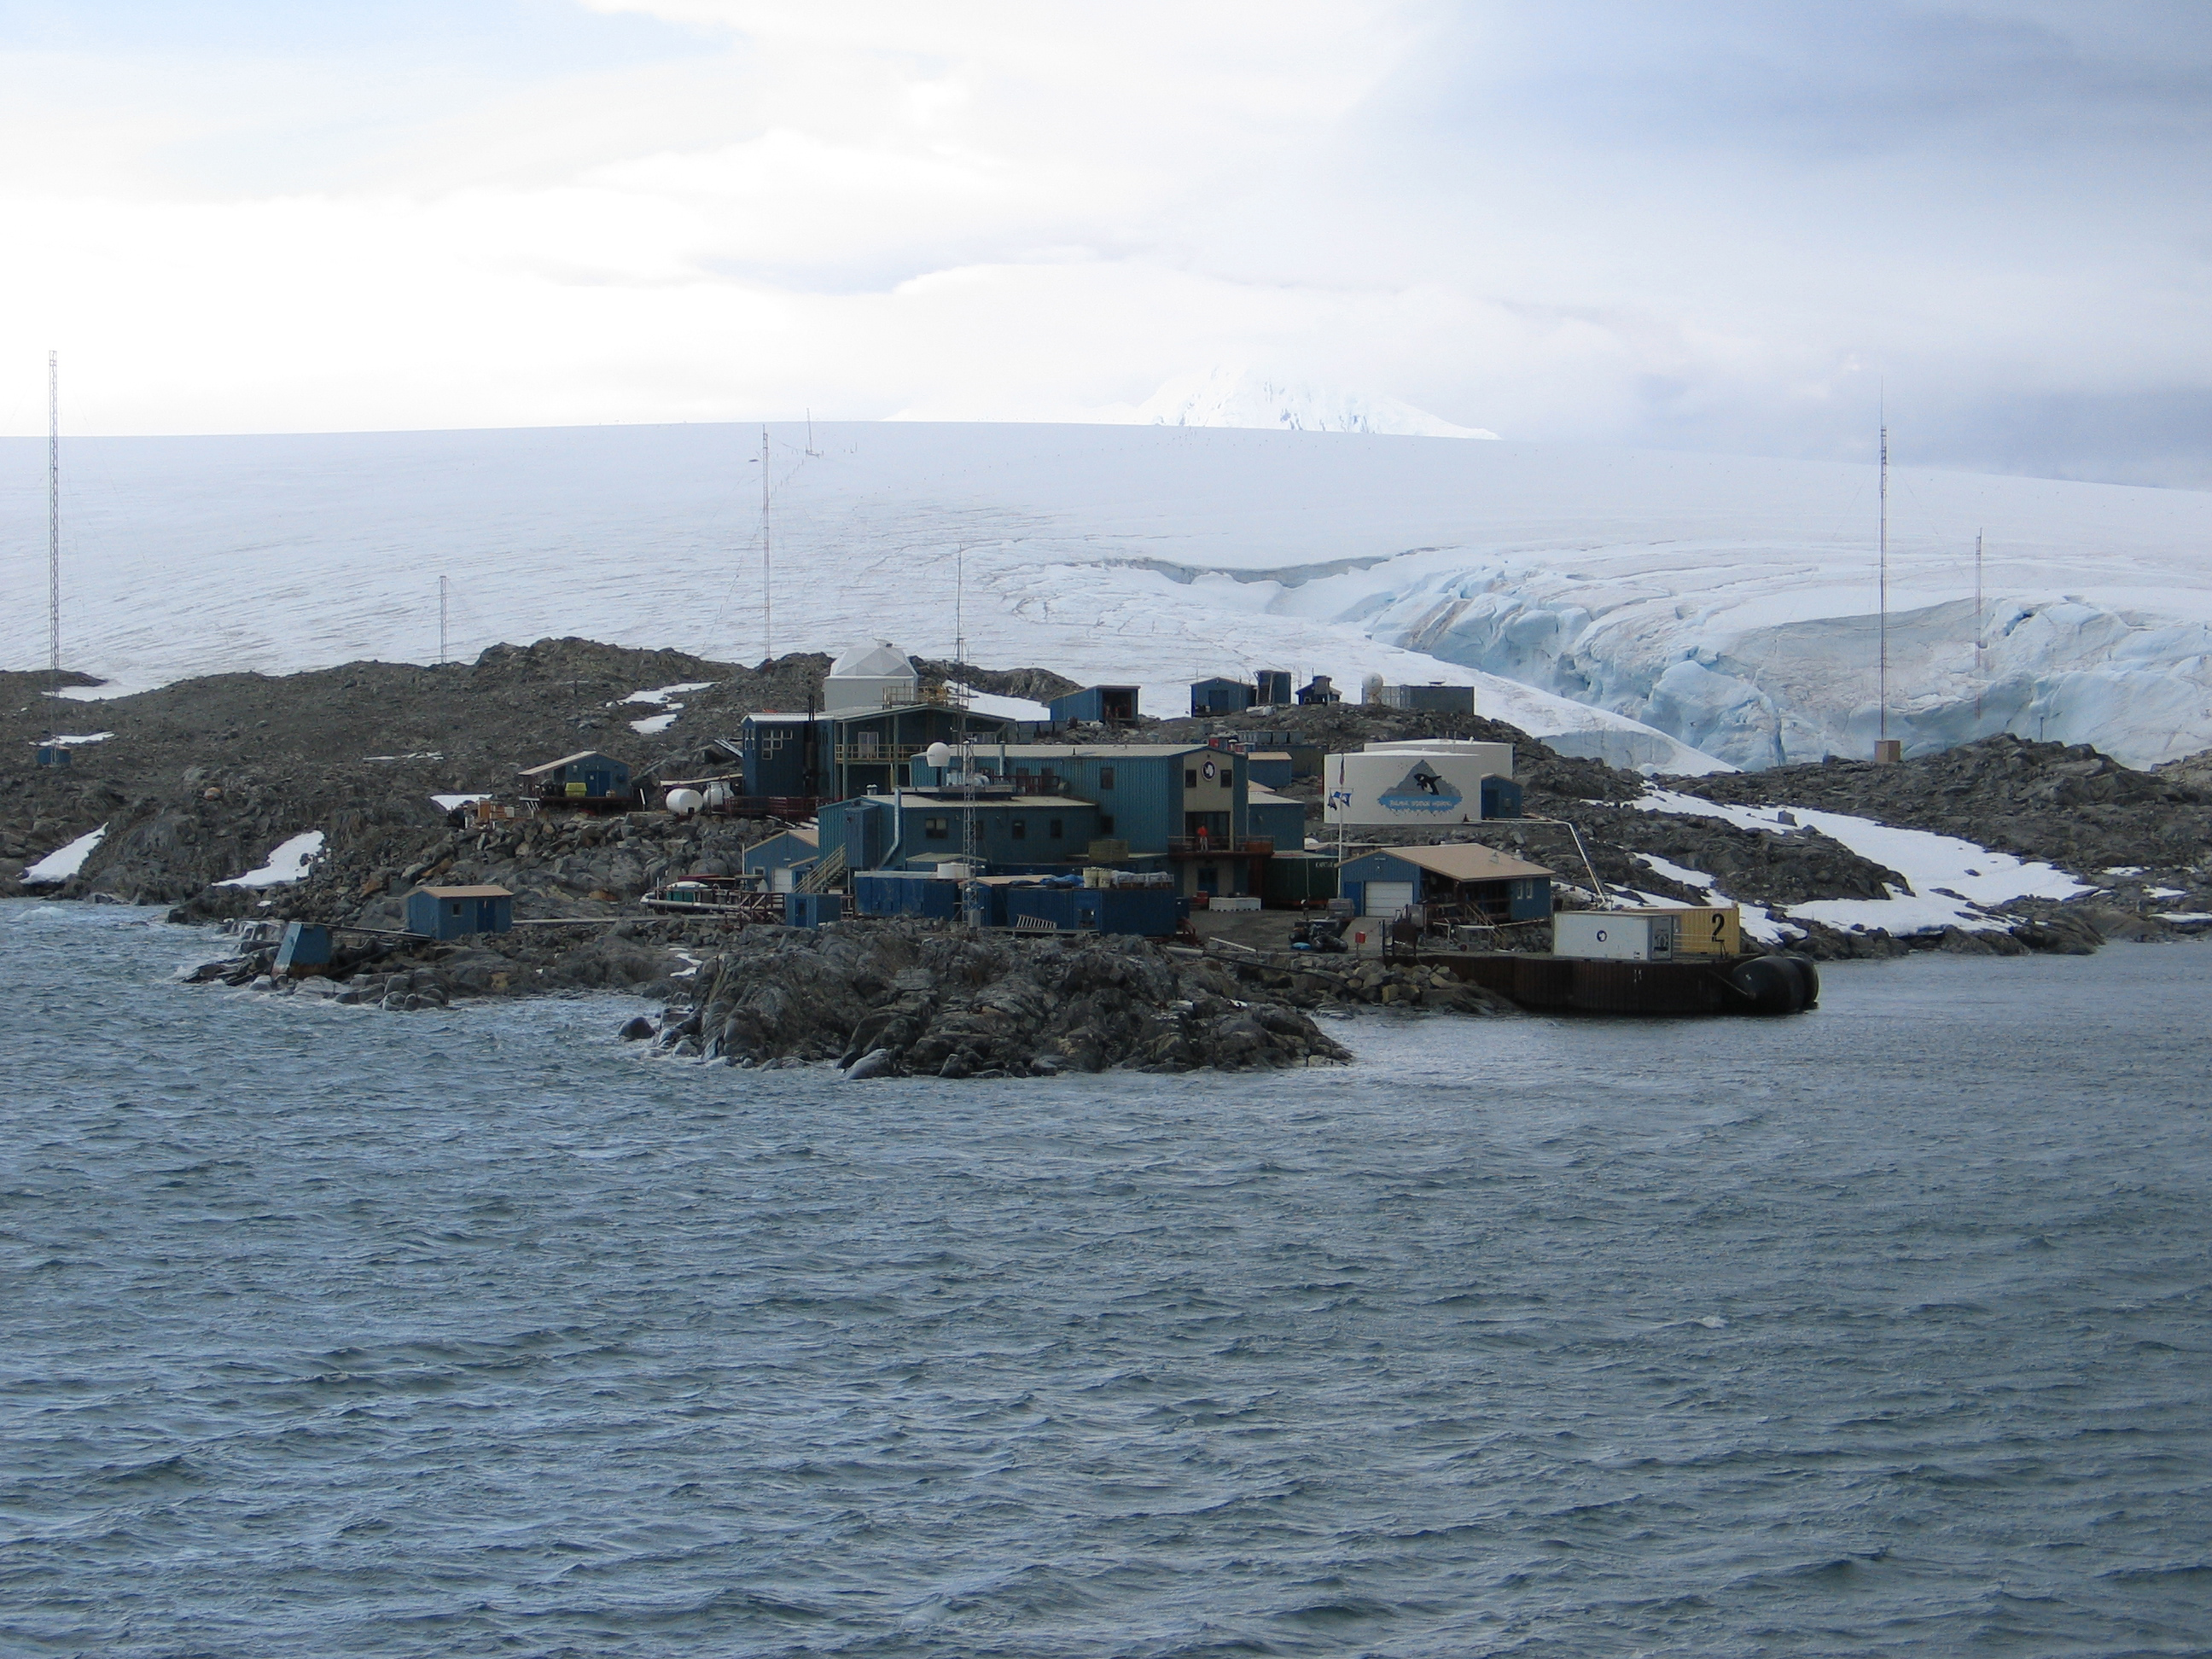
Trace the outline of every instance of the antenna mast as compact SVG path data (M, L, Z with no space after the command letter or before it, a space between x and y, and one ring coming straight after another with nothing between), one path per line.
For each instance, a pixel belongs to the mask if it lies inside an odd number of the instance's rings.
M764 656L769 663L773 663L772 570L770 520L769 441L768 427L764 424L762 429L761 464L763 467L762 521L763 602L763 639Z
M1974 671L1976 688L1975 711L1977 731L1983 709L1984 690L1984 649L1985 635L1984 595L1984 534L1978 528L1975 556L1975 618Z
M972 877L981 863L981 837L975 813L975 764L968 714L969 695L965 679L964 603L964 544L956 545L956 614L955 672L961 676L957 700L958 713L958 752L963 793L962 860Z
M1878 595L1878 739L1887 740L1887 638L1888 573L1887 558L1888 528L1888 473L1889 456L1885 410L1881 427L1880 448L1880 514Z
M49 667L55 690L58 690L61 666L60 605L60 513L58 442L58 352L50 349L49 357Z
M441 667L448 662L448 578L441 574L439 579L439 647L438 662Z

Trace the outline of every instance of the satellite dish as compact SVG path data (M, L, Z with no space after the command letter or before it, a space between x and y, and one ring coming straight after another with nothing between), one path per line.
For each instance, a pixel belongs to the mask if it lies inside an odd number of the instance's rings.
M941 772L948 766L953 757L953 752L950 746L941 741L931 744L925 751L924 757L929 766Z

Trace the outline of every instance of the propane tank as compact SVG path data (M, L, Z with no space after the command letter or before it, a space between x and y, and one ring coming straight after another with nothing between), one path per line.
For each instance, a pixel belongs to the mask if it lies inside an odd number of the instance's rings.
M698 811L705 803L701 793L689 788L678 788L670 791L664 804L667 811L679 817L688 817Z

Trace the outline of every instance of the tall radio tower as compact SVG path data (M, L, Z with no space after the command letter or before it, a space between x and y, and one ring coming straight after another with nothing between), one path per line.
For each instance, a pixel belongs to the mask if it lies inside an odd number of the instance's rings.
M58 352L49 350L49 444L48 447L49 525L49 671L58 690L61 669L60 596L60 514L58 442Z

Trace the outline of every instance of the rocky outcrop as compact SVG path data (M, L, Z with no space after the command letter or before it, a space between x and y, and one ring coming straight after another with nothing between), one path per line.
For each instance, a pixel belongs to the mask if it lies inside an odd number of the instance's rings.
M933 932L915 922L854 922L816 931L765 926L723 933L708 924L625 922L580 938L561 930L488 936L451 945L338 935L339 956L328 974L295 981L273 979L274 947L264 944L201 965L188 979L403 1012L442 1008L465 999L598 989L633 990L668 1000L659 1020L632 1017L618 1035L651 1040L660 1051L749 1066L833 1061L857 1076L1003 1077L1127 1067L1158 1072L1257 1069L1347 1060L1351 1053L1321 1030L1305 1009L1334 1000L1490 1011L1486 1000L1379 963L1341 976L1283 972L1124 938L1032 940Z
M1200 956L1127 938L1024 940L929 932L915 925L881 923L813 930L750 928L697 968L691 997L669 1011L658 1039L665 1048L745 1066L833 1060L854 1076L931 1075L959 1079L1127 1067L1155 1072L1252 1069L1349 1060L1349 1052L1320 1030L1308 1015Z

